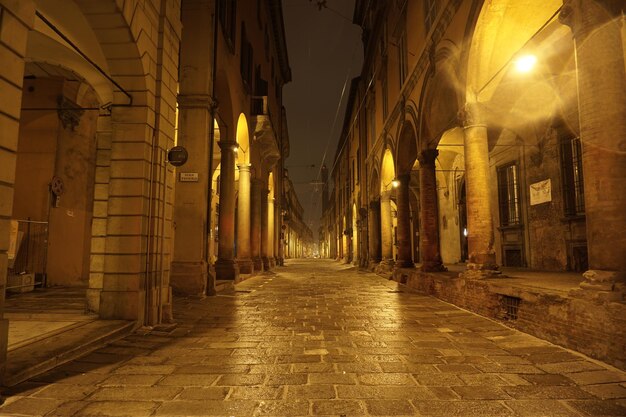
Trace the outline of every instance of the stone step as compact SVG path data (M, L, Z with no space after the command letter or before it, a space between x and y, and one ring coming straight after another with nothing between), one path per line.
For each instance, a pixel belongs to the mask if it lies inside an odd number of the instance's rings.
M19 348L8 353L6 370L2 385L10 387L56 367L62 364L75 359L131 333L134 329L136 323L132 321L118 320L95 320L97 321L86 322L81 326L73 327L70 331L59 333Z

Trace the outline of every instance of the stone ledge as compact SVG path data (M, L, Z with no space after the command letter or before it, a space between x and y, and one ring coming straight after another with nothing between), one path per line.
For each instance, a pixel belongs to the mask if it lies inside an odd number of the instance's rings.
M501 282L497 279L466 279L453 272L444 273L427 273L417 270L399 269L389 278L403 285L410 291L432 296L478 314L501 321L509 326L608 363L626 371L626 352L622 349L626 342L626 303L598 297L592 298L580 298L571 296L577 291L565 291L536 287L528 287ZM504 304L505 296L519 298L520 302L515 320L507 319L506 310Z

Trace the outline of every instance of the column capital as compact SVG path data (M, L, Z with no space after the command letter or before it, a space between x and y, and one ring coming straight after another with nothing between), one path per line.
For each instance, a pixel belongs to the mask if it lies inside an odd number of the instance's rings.
M392 194L392 190L381 191L381 201L389 202L391 200Z
M559 21L563 24L570 27L575 39L580 35L585 35L600 26L605 24L611 20L620 18L623 7L623 0L563 0L563 5L559 14Z
M225 140L221 140L217 142L219 147L222 151L227 150L234 151L237 147L238 146L236 142L235 141Z
M425 150L424 150L419 153L417 158L421 166L422 165L427 166L431 166L435 164L436 159L438 155L438 150L436 149L427 149Z
M459 111L457 115L458 121L460 125L464 128L477 127L483 127L487 125L484 121L484 106L480 103L474 102L472 103L466 103Z
M247 172L250 172L251 168L251 164L249 163L244 163L242 164L237 164L237 167L241 173L241 171Z
M178 105L180 109L199 109L216 110L218 106L218 103L216 99L207 94L179 94L177 98Z

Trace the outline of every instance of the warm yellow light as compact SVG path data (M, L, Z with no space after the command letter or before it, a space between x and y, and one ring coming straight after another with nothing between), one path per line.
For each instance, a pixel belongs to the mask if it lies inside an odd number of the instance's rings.
M400 181L396 179L394 179L391 183L391 184L393 188L397 188L400 184Z
M517 71L525 73L529 72L533 69L537 62L537 57L533 55L525 55L518 58L515 62L515 66Z

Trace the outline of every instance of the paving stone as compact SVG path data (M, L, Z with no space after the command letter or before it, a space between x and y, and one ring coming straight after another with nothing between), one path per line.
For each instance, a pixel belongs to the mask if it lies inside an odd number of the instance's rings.
M226 398L231 391L231 387L190 387L184 389L176 398L180 400L222 400Z
M62 405L65 400L41 398L22 398L18 397L15 401L8 400L0 409L0 415L10 417L19 415L36 416L42 416L49 412L50 412Z
M121 401L130 401L134 400L141 401L154 400L158 401L171 400L175 397L182 391L182 388L176 387L165 387L161 386L153 387L132 387L108 387L102 388L95 392L90 396L89 400L100 401L118 400Z
M52 384L30 396L36 398L64 399L71 400L82 400L98 388L94 386L62 384Z
M86 416L81 411L91 403L87 401L69 401L62 404L58 407L52 411L48 413L45 417L58 417L75 416L79 417Z
M463 385L463 381L457 376L453 374L437 374L427 375L417 374L413 374L414 377L418 383L418 384L426 386L458 386Z
M626 374L622 373L605 370L595 371L566 374L568 378L580 385L590 385L604 383L613 383L626 382Z
M258 403L254 401L240 400L234 401L203 400L205 401L173 401L163 403L158 409L154 415L159 416L183 416L187 417L198 416L251 416Z
M589 385L581 387L584 390L601 399L626 399L626 388L624 385L616 384L601 384L599 385Z
M340 415L344 416L365 415L365 410L360 402L351 400L317 400L312 402L312 409L313 415L334 415L332 416Z
M163 378L161 375L140 375L124 374L122 375L113 375L98 383L97 385L102 387L119 386L150 386L155 384Z
M146 401L97 401L95 402L91 402L79 411L79 416L126 416L141 417L153 415L154 411L160 404L156 402Z
M333 364L329 363L321 363L309 364L295 363L293 366L293 373L314 373L318 372L323 373L334 372L335 368Z
M359 385L355 386L347 385L340 385L336 387L337 391L338 397L344 399L433 399L438 397L429 388L413 386L369 386Z
M305 416L309 414L309 401L290 400L288 401L262 401L256 408L254 412L254 416L272 416L276 417L297 416Z
M223 386L241 386L262 385L266 378L265 374L254 374L236 375L230 374L232 375L225 375L220 377L216 383L216 385Z
M566 406L562 401L552 400L518 400L514 401L504 401L505 405L512 409L515 413L517 415L524 417L579 417L580 414Z
M409 401L399 400L369 400L365 401L368 412L372 415L392 416L405 415L414 415L415 410Z
M462 399L467 400L492 400L507 399L512 398L507 394L500 388L492 386L462 386L460 387L451 387L451 389L457 393Z
M405 373L371 373L367 374L363 374L358 377L360 383L366 385L416 385L415 380L411 379L411 374Z
M513 386L511 387L502 387L503 390L513 398L524 399L535 399L539 398L546 399L576 399L591 398L592 396L578 387L574 386Z
M336 398L335 388L331 385L292 385L287 387L287 399L331 399Z
M284 390L284 387L252 386L248 387L236 387L232 388L230 396L227 398L232 399L258 399L262 400L273 399L277 399L281 398Z
M538 385L573 385L573 381L569 378L565 376L557 374L530 374L528 375L522 375L522 378L528 381L533 384Z
M567 404L577 410L589 416L626 416L626 407L622 406L615 402L604 400L580 400L576 401L568 401Z
M349 385L356 384L356 375L352 374L344 373L313 373L309 375L309 384L326 384L341 385L345 384Z
M115 369L115 374L123 374L146 375L164 375L171 374L177 368L172 365L125 365L116 370Z
M158 385L167 386L187 387L192 386L209 386L213 384L219 377L219 375L211 374L171 374L173 375L168 375L159 380Z
M449 417L455 416L462 417L482 417L487 416L491 417L502 416L512 416L513 412L498 401L415 401L413 402L421 415Z

